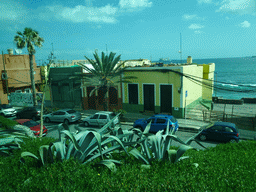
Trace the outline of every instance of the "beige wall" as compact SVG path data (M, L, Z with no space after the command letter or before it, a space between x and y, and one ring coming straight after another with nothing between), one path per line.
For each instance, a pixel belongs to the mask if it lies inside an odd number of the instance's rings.
M7 72L9 92L11 92L18 88L27 87L27 86L31 86L30 74L29 55L13 55L5 54L4 56L5 68ZM38 68L35 62L35 57L34 55L33 60L35 75L34 74L36 84L41 83L40 68ZM3 91L2 82L3 81L1 81L0 90L0 95L1 103L8 103L7 96L7 94L4 94ZM3 61L2 55L0 55L0 67L1 79L2 80L2 72L4 70Z
M186 106L190 104L194 101L195 101L201 97L202 97L202 84L201 84L203 76L203 68L202 66L192 65L185 65L183 68L183 73L186 74L191 75L191 77L199 81L200 82L195 82L191 81L191 79L184 77L183 78L183 90L182 88L183 94L183 101L185 101L185 93L187 90ZM185 102L183 102L183 107L185 107ZM199 78L196 78L197 77Z

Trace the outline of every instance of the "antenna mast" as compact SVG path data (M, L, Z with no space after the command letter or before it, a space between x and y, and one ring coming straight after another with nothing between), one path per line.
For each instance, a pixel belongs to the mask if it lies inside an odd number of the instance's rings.
M179 50L180 56L180 61L182 64L182 37L180 32L180 52Z

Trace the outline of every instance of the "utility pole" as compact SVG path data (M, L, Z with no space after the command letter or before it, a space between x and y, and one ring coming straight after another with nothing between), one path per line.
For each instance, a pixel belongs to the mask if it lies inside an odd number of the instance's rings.
M2 55L4 70L6 82L6 88L7 94L8 104L9 102L9 97L8 84L8 79L5 67L4 54L2 50Z

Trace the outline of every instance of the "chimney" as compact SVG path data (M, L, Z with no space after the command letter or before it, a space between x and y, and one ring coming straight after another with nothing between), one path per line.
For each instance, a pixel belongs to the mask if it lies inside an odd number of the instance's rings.
M188 56L187 61L188 64L191 64L192 62L192 57L190 56Z
M9 55L13 55L13 49L9 48L11 49L7 49Z

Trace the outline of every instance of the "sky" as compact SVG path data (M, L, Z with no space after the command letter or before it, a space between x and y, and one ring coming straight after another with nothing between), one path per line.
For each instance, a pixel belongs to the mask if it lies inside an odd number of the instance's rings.
M182 59L186 59L188 55L195 59L239 57L256 55L256 4L255 0L68 0L0 0L0 50L6 54L8 48L16 49L16 45L13 40L18 30L23 32L25 27L31 28L37 31L44 40L42 48L37 48L35 56L37 61L46 61L52 50L56 59L65 60L76 60L85 59L84 55L92 59L95 51L99 53L104 52L108 53L113 52L121 56L121 60L134 59L148 59L155 61L161 58L180 59L180 41L181 43ZM24 48L21 54L27 54L26 48Z

